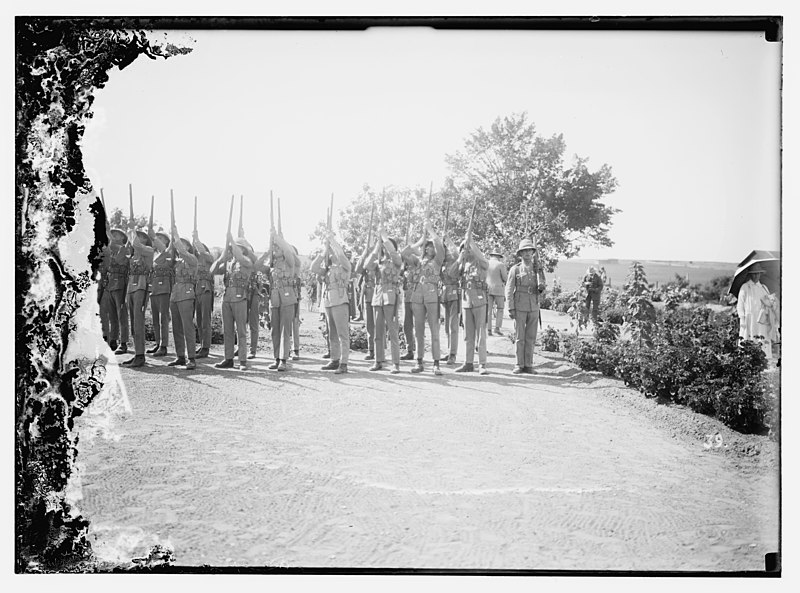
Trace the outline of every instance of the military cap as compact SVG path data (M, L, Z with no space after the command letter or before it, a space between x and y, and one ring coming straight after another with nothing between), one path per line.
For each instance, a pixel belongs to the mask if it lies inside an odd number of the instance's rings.
M112 228L109 233L112 242L117 244L124 245L127 241L127 237L126 233L122 230L117 228Z
M516 253L518 254L524 250L531 250L536 251L536 247L530 239L523 239L520 243Z

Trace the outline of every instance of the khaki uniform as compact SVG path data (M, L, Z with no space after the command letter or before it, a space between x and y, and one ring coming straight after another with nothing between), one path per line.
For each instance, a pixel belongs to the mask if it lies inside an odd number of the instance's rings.
M107 244L102 251L100 264L98 270L99 276L97 285L99 312L103 338L110 343L110 320L111 314L110 297L107 293L106 288L108 281L108 271L110 260L110 249Z
M536 269L534 263L529 267L521 262L512 267L508 274L505 291L509 309L515 313L515 327L516 361L518 366L525 368L532 368L533 356L538 327L539 305L539 286L544 287L545 283L544 271L540 268Z
M299 352L300 346L299 332L300 324L300 316L299 312L302 294L302 280L300 276L296 275L294 280L295 286L295 290L297 301L292 322L292 348L295 352Z
M375 274L374 270L367 270L365 269L363 273L364 281L362 295L362 307L366 322L366 328L368 336L368 348L371 353L374 353L375 347L375 315L372 303L375 287Z
M248 309L247 313L248 325L250 329L250 346L249 350L252 355L256 354L260 329L260 322L261 308L266 296L266 281L261 272L254 271L251 276L248 294Z
M234 333L238 342L239 363L245 366L247 353L246 345L247 335L247 293L253 266L242 266L232 255L225 268L224 279L225 290L223 298L222 308L224 343L224 356L227 361L233 359L234 351Z
M127 307L133 321L132 328L135 355L145 356L145 333L144 312L148 291L148 280L153 268L153 255L139 255L134 251L131 257L129 271L127 287Z
M185 258L178 253L174 253L174 281L170 298L170 309L172 320L173 336L175 344L177 358L184 358L188 355L189 359L195 359L195 331L193 322L195 302L195 287L197 279L197 260L191 256Z
M467 262L463 264L461 274L461 287L462 297L461 304L464 320L466 344L466 363L470 364L474 362L476 340L478 346L479 364L484 365L487 359L487 350L486 346L487 334L486 328L487 298L486 270L481 269L477 262Z
M399 344L397 311L401 298L401 285L402 281L400 265L394 262L387 255L378 262L369 263L366 269L374 271L376 282L372 300L375 318L375 331L377 338L375 342L375 363L385 362L385 346L383 337L387 331L390 343L392 360L394 365L399 365Z
M328 324L330 355L332 361L338 360L344 365L348 364L350 345L349 329L350 309L349 298L350 272L333 258L330 267L326 268L317 262L310 270L324 278L324 296L326 317Z
M459 289L460 277L460 271L458 262L454 260L450 264L445 263L442 268L441 276L441 301L445 309L445 332L447 337L448 351L451 356L456 356L458 351L459 333L460 293Z
M411 300L415 327L417 359L423 359L426 321L430 330L431 338L431 349L434 362L438 362L440 358L439 303L439 278L443 257L425 258L420 260L417 256L412 254L408 258L414 262L419 271L415 282L411 287Z
M212 333L212 317L214 301L214 279L210 271L211 266L214 262L213 256L209 253L203 253L197 250L197 258L198 262L195 289L195 306L197 327L202 348L210 348Z
M269 270L270 280L270 314L272 326L272 336L274 359L287 360L289 353L289 344L297 298L294 277L290 272L290 267L285 257L293 257L293 254L284 254L279 246L275 246L275 253L272 266Z
M489 258L489 267L487 272L488 298L487 302L488 310L487 328L492 330L492 319L495 307L496 309L496 317L494 325L495 330L500 330L502 325L505 296L505 284L507 280L507 271L504 263L494 258Z
M405 270L402 276L403 302L404 306L403 332L405 337L407 351L413 353L415 349L414 328L414 321L411 295L412 297L413 287L418 281L420 273L420 264L418 260L414 263L406 259L405 264Z
M171 249L167 248L166 250L154 256L153 265L149 288L155 342L162 348L167 348L169 340L170 308L170 296L172 292L174 269L174 257Z

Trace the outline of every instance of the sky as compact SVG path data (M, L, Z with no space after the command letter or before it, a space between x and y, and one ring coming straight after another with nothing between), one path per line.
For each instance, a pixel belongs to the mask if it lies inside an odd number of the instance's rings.
M780 44L764 42L763 34L712 32L439 31L421 28L354 32L200 31L154 33L174 41L192 40L190 54L163 60L138 59L123 71L112 71L107 86L96 93L93 119L83 137L84 164L95 188L103 187L108 207L128 207L128 184L132 184L137 214L147 214L151 195L155 195L155 218L165 224L169 219L169 191L174 191L177 224L182 235L190 236L194 195L198 197L198 231L207 245L223 244L231 195L236 195L234 227L238 224L239 195L244 195L244 231L257 250L266 248L270 189L281 201L284 236L304 253L315 247L308 237L334 194L335 208L343 207L368 182L374 189L386 185L441 187L448 172L444 155L460 150L471 131L490 125L495 118L524 111L542 136L564 134L567 162L575 154L588 158L591 171L610 164L620 186L603 201L618 210L610 230L611 248L585 247L578 257L737 262L753 249L780 249Z

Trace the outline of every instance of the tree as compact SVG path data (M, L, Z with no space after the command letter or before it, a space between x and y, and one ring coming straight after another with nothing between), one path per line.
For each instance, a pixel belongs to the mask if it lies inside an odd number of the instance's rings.
M562 134L546 138L537 135L534 124L527 121L527 115L523 113L496 119L487 131L481 127L468 137L462 150L445 157L452 173L452 193L458 197L459 213L454 219L454 232L464 230L472 201L478 201L473 233L483 249L500 248L506 253L514 253L521 238L532 235L539 246L540 255L551 271L560 257L574 257L584 245L613 245L608 236L612 216L619 211L601 203L601 199L615 190L617 183L608 164L591 173L587 165L588 159L575 156L568 167L564 162L565 145Z
M120 208L113 208L109 215L109 223L111 228L117 228L126 231L128 230L129 219ZM148 216L143 215L141 216L136 216L134 220L136 230L141 230L146 231L148 226L149 220ZM155 221L154 220L153 229L156 232L167 232L162 225Z

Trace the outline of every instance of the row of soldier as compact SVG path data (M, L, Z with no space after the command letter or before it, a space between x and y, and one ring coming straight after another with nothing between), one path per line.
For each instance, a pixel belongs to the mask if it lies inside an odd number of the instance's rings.
M419 240L400 249L396 239L388 236L380 221L374 241L369 236L363 252L354 262L332 232L330 207L322 248L311 263L311 271L321 282L321 303L327 323L330 361L321 368L339 374L348 372L353 277L363 285L361 308L365 313L372 371L400 372L400 360L417 360L410 372L424 372L425 335L428 331L433 374L441 375L440 362L455 366L458 353L460 318L465 331L465 360L454 372L474 372L477 352L479 374L487 374L487 335L491 334L491 311L497 307L496 333L500 331L504 299L508 303L509 315L515 322L516 364L513 373L533 373L532 361L539 317L539 296L545 287L545 276L535 257L536 248L528 238L522 240L516 253L520 261L506 273L501 253L493 253L488 261L472 237L471 223L460 245L438 236L428 221ZM127 350L127 308L130 315L135 352L133 357L121 364L138 367L145 364L144 335L144 310L150 301L156 344L147 354L166 356L170 315L177 357L167 365L196 368L195 359L208 356L211 340L211 315L214 299L214 275L223 274L222 316L224 340L224 360L214 366L232 369L237 354L239 369L246 370L248 328L251 359L255 356L258 334L260 298L269 297L274 362L269 369L286 372L288 358L299 359L300 262L297 250L285 240L280 229L270 224L269 250L258 257L244 236L240 221L239 237L234 239L229 226L225 247L216 259L198 236L195 223L192 242L180 237L173 219L169 235L152 231L152 204L149 232L111 229L101 277L101 314L109 318L103 333L120 354ZM401 358L399 349L399 309L402 301L407 351ZM443 307L448 354L442 355L440 344L440 313ZM195 351L194 316L202 346ZM504 295L497 290L498 280L504 283ZM486 278L494 280L491 291Z

